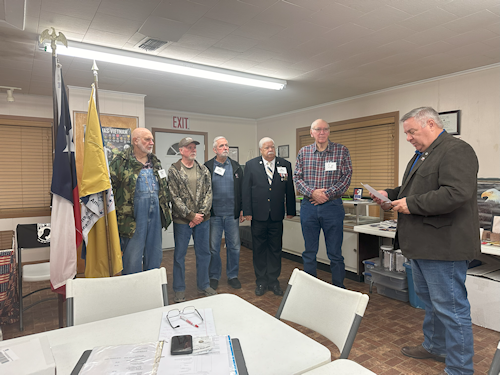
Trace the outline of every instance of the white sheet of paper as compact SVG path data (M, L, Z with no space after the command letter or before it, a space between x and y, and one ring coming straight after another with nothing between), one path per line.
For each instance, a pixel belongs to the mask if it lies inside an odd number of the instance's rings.
M158 171L158 173L160 177L160 178L164 179L162 178L167 178L167 175L164 169L162 169Z
M212 308L207 308L198 310L203 319L203 323L199 324L199 328L192 326L178 317L171 320L173 326L179 325L180 327L173 329L168 322L167 317L168 312L163 312L158 340L161 341L170 342L171 337L179 335L190 335L194 337L201 336L215 336L216 332ZM166 346L170 348L170 344ZM195 323L198 323L198 319Z
M388 198L379 193L377 193L379 192L370 186L371 185L361 183L366 189L376 197L387 203L391 203L392 201Z
M84 375L119 374L133 373L139 375L150 375L153 370L158 342L152 342L150 343L101 347L94 348L90 356L84 365L79 374Z
M176 374L205 375L229 375L236 374L236 369L233 364L233 357L230 352L229 343L229 336L213 336L213 350L208 353L200 355L176 355L172 356L170 353L170 345L166 344L164 345L157 372L158 375Z

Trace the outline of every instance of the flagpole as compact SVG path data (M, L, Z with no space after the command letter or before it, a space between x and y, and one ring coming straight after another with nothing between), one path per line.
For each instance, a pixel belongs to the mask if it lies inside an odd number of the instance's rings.
M108 258L108 268L110 277L114 276L113 273L110 237L108 219L107 198L106 194L107 190L102 192L103 202L104 218L105 222L106 232L107 252ZM91 70L92 70L94 77L95 102L98 119L101 128L100 115L98 94L98 68L94 59L93 65Z

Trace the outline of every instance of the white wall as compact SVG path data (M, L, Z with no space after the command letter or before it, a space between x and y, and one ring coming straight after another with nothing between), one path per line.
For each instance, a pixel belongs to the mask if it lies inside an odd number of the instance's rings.
M212 149L213 139L218 136L225 136L230 146L235 146L239 147L239 162L243 164L250 159L257 156L258 144L257 146L256 120L220 116L204 115L202 114L146 108L146 126L148 129L157 128L172 129L173 120L173 116L182 117L187 117L189 121L190 130L208 132L208 159L211 159L215 155Z
M296 128L309 126L315 119L322 118L328 122L332 122L396 111L400 112L400 117L414 108L422 106L431 106L440 112L455 110L461 110L461 132L460 137L475 149L480 163L479 177L500 177L500 68L499 65L482 70L477 70L388 90L372 94L315 107L277 116L257 120L257 139L268 136L274 139L277 145L290 145L290 162L295 163L296 147ZM407 142L400 126L399 147L399 178L401 179L408 161L412 156L415 149Z

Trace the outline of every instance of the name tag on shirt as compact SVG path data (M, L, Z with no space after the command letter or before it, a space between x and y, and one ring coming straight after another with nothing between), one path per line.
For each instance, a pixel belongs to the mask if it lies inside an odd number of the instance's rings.
M159 174L160 178L167 178L167 175L164 169L162 169L158 171L158 176Z
M217 166L216 167L214 172L219 175L222 176L224 175L225 171L225 169L221 167Z
M287 175L287 171L286 167L277 167L277 170L280 175Z
M335 171L337 168L336 162L325 162L325 171Z

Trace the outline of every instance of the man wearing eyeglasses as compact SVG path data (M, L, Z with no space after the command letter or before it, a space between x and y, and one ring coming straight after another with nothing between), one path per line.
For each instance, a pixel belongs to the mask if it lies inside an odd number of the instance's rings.
M247 162L245 168L243 184L243 214L246 220L251 220L252 244L254 269L256 277L256 287L255 294L260 297L268 290L279 296L284 295L278 280L281 270L281 260L283 225L286 207L287 218L291 218L296 215L295 194L293 184L291 163L284 159L276 156L274 142L271 138L265 137L260 140L259 145L261 155Z
M329 259L333 285L344 288L345 266L342 251L344 210L341 197L349 187L352 174L352 165L349 150L343 145L329 140L330 129L329 124L320 118L312 123L310 133L315 140L313 144L304 147L298 152L295 171L293 178L298 192L304 195L300 211L300 218L305 247L302 257L304 266L304 271L313 276L317 276L317 265L316 256L318 251L320 231L324 232L327 254Z

